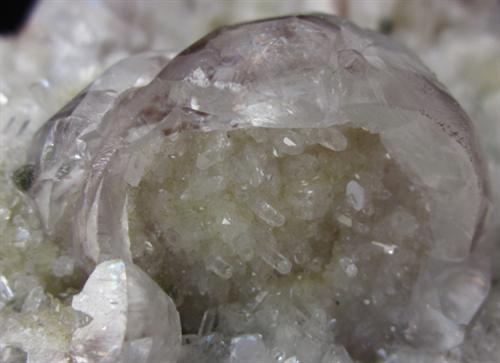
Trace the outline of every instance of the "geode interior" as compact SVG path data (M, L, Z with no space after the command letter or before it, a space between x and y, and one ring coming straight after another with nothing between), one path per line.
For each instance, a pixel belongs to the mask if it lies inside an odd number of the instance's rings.
M473 251L480 237L486 202L482 169L468 117L416 58L387 39L330 15L286 17L220 28L173 58L158 54L140 56L115 66L51 119L39 133L30 152L31 184L27 187L46 230L53 238L73 241L76 262L89 274L97 266L72 307L99 318L76 331L70 354L80 361L167 362L302 363L396 362L399 355L412 349L439 357L460 346L469 323L489 290L489 276ZM160 287L176 302L185 340L164 338L166 333L181 336L178 321ZM102 309L113 312L108 320L88 297L103 294ZM98 355L91 351L96 337L110 344L100 344ZM126 301L117 305L116 296L123 296ZM169 348L172 355L157 353ZM167 314L171 329L164 325Z
M336 338L356 351L373 349L392 337L391 329L403 329L398 312L408 302L422 256L427 253L431 239L424 197L417 187L403 174L382 145L378 136L360 129L330 127L321 129L284 129L255 128L224 132L186 132L171 136L156 147L156 154L141 179L136 175L126 174L131 186L128 207L132 257L137 264L157 280L170 295L175 297L185 332L198 333L204 314L217 315L218 321L201 329L210 329L231 336L253 331L262 333L277 347L303 361L312 358L312 350L294 347L295 341L286 334L302 334L310 328L319 339L332 342ZM365 322L363 328L374 331L367 337L360 338L353 328L359 319ZM134 188L134 180L141 182Z

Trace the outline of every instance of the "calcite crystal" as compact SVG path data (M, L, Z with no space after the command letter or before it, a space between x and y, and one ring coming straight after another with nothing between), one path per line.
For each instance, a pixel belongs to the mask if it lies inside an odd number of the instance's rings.
M88 279L81 293L73 297L72 307L88 316L91 320L88 324L76 330L72 339L72 356L78 363L94 362L133 363L137 362L158 363L172 363L177 361L181 340L181 327L178 313L171 299L141 270L120 260L109 260L98 265Z
M278 18L220 28L172 58L166 54L143 54L114 66L47 122L37 135L18 184L32 199L47 233L56 240L73 241L75 267L61 262L53 267L61 274L70 274L76 268L91 274L82 292L73 299L73 307L94 319L73 333L71 354L84 361L162 362L303 363L399 362L411 356L430 363L460 348L468 325L488 293L490 276L476 250L487 205L484 175L468 117L433 76L412 54L379 35L332 16L316 15ZM175 315L167 296L147 276L152 277L176 303L184 336L180 349Z

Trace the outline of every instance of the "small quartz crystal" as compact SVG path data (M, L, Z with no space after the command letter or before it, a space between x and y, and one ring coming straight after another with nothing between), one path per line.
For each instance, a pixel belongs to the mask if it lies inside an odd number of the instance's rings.
M13 300L14 296L14 294L11 287L10 288L9 282L5 276L1 275L0 276L0 311L4 308L6 304L12 300Z

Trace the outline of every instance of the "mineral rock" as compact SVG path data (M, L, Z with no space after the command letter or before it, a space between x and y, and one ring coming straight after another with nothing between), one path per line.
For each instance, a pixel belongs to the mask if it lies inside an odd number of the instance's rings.
M31 182L23 187L34 201L47 233L55 238L73 241L78 266L93 272L82 291L73 301L73 306L93 319L74 333L71 353L80 361L139 362L176 361L181 327L173 304L150 277L175 299L185 337L179 360L240 363L269 362L305 363L393 361L414 351L440 357L461 345L468 325L488 293L489 275L476 252L487 203L484 175L468 117L416 57L382 36L364 30L336 17L319 15L285 17L226 27L212 33L169 60L164 54L139 56L115 66L46 123L34 141L27 164Z

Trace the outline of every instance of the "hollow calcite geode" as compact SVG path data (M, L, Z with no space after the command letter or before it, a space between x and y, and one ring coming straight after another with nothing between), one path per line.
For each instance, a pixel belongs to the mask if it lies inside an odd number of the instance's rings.
M414 56L382 36L360 29L348 22L331 16L294 16L248 23L219 29L172 58L162 54L139 55L114 66L47 122L37 135L30 152L29 164L33 166L33 182L28 191L49 234L69 236L75 248L75 257L89 272L97 264L110 259L121 259L127 263L138 262L132 252L134 245L129 215L131 202L136 210L141 199L130 200L130 194L141 183L161 147L143 153L143 149L164 139L173 144L179 135L193 135L193 143L200 142L197 133L227 135L233 132L275 133L291 147L283 133L287 130L328 135L333 139L338 130L354 130L375 136L377 141L404 177L401 181L418 191L427 215L419 223L425 225L429 241L414 267L417 277L411 281L412 298L395 302L399 309L392 318L406 327L381 339L375 332L378 323L364 325L348 319L351 325L328 328L334 340L323 344L318 359L307 353L298 360L315 362L321 359L350 359L344 350L333 351L323 347L345 345L352 356L361 360L372 359L380 347L389 353L395 346L410 343L427 350L442 352L456 347L463 339L464 330L487 294L489 279L473 250L479 240L486 206L485 182L470 123L462 109ZM266 337L242 335L230 341L231 362L245 362L245 349L263 349L261 361L271 358L274 345ZM268 217L270 229L287 228L298 213L291 212L282 219L273 212L270 204L263 200L255 214L264 221ZM339 215L341 223L348 226L363 208L359 185L354 179L345 187L351 198L352 216ZM276 275L300 276L292 258L276 267ZM374 322L387 318L375 312L359 314ZM343 269L352 276L363 266L348 266ZM392 255L390 245L368 240L373 245L378 243ZM347 152L344 147L329 146L336 152ZM274 156L278 159L292 153L285 151ZM260 271L249 262L250 269L256 274ZM290 359L300 354L284 352ZM388 227L398 230L400 221ZM222 271L221 279L232 279ZM348 145L358 136L347 138ZM316 144L329 144L324 138ZM372 303L368 300L355 309ZM203 190L203 180L196 188ZM331 318L342 321L342 315Z

